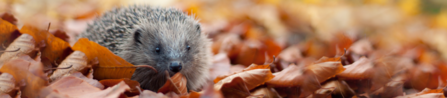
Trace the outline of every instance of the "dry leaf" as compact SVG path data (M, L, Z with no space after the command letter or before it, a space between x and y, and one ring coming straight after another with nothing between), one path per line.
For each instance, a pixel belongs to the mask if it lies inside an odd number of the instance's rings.
M263 98L281 98L281 96L279 96L279 94L272 88L260 88L256 90L251 93L251 96L257 96L255 95L263 96Z
M22 93L21 97L25 97L38 96L40 92L44 86L48 85L48 83L47 79L42 77L46 77L43 73L42 66L39 61L35 61L28 56L22 56L18 58L11 60L7 62L0 68L0 72L8 73L15 77L14 78L16 82L16 84L26 84L21 88Z
M373 64L370 60L365 57L361 57L361 58L353 63L353 64L345 66L346 70L339 74L337 74L337 77L349 79L365 79L370 77L369 75L372 70L374 69L374 65Z
M188 94L186 85L187 83L187 81L185 77L180 73L175 73L177 74L173 74L175 75L171 77L167 76L167 80L166 83L157 91L160 92L165 93L165 94L169 92L174 92L180 95L184 95Z
M15 88L16 87L15 84L16 83L14 78L11 74L5 73L1 73L0 78L0 93L3 94L8 94L12 92Z
M92 78L87 77L83 75L83 74L79 72L74 72L76 73L73 73L69 76L74 76L79 78L85 81L91 85L96 87L102 90L103 89L105 88L104 85L99 82L99 81Z
M214 85L214 89L216 90L220 90L225 98L233 97L236 98L246 97L250 95L249 89L245 81L240 77L234 77L236 78L231 78L231 81L228 77L227 79L226 77L227 81L223 80Z
M96 59L100 62L98 66L93 66L94 72L94 78L99 80L106 79L112 79L131 78L136 68L135 66L129 63L123 59L116 55L106 48L94 42L90 41L86 38L81 38L76 42L72 48L74 49L72 50L80 51L86 54L88 61L92 61Z
M235 74L238 73L251 70L258 69L270 69L270 64L263 65L252 64L246 68L243 69L243 70L233 73ZM232 74L228 74L230 75L224 75L218 76L214 79L214 83L216 83L225 78L229 76L234 75Z
M330 78L333 77L338 74L344 71L346 69L342 67L344 66L339 62L325 62L321 63L313 64L309 66L307 66L306 70L308 70L314 73L316 76L319 82L321 83Z
M210 75L211 79L213 79L217 77L217 76L230 74L230 66L231 68L230 59L226 56L228 55L224 53L221 53L214 55L213 60L213 64L211 68L210 66Z
M306 97L309 98L332 98L331 95L332 93L335 89L335 87L330 87L332 88L323 88L319 89L316 91L315 92L313 95Z
M152 91L148 90L144 90L139 96L138 98L169 98L166 96L162 94L164 93L156 93Z
M100 90L100 89L93 86L84 81L83 80L73 76L68 76L60 79L55 82L46 88L46 90L50 92L47 95L43 94L44 95L48 97L48 96L61 95L65 97L89 98L91 97L94 98L116 98L122 95L125 91L130 89L128 85L124 82L123 81L119 83L112 87L110 87L104 90Z
M106 87L104 88L112 87L116 85L121 82L123 82L127 84L130 88L130 90L127 90L125 93L128 97L138 95L140 94L140 89L141 91L140 84L136 81L128 79L106 79L104 80L98 81Z
M2 64L12 59L18 58L18 56L27 55L31 55L35 49L35 46L33 37L27 34L22 34L21 36L14 40L14 42L10 44L6 50L11 52L6 52L1 55L0 58L0 64Z
M65 57L69 55L72 51L68 42L66 42L61 39L56 37L50 33L49 34L48 30L42 30L35 27L33 27L29 25L24 25L20 30L21 33L24 34L28 34L32 36L35 40L36 47L37 46L44 46L46 47L42 47L42 57L48 59L48 62L52 62L51 63L55 62L59 64L65 59Z
M4 46L9 46L14 40L15 39L19 36L20 36L20 32L19 34L17 27L14 25L10 23L9 22L2 19L0 19L0 44L2 47L0 47L0 50L4 51L6 47L3 47ZM4 53L0 53L0 55L2 54Z
M274 76L271 72L270 69L252 69L254 70L250 70L237 73L224 78L221 79L223 80L219 80L216 78L215 82L218 81L215 85L216 90L217 89L220 89L222 86L223 85L230 82L234 79L239 77L242 78L245 84L249 90L250 90L260 85L265 83L265 82L270 80L275 77Z
M395 97L398 98L445 98L444 94L443 93L443 89L431 89L425 88L425 89L418 93L409 95Z
M0 15L1 19L5 20L14 25L18 24L17 23L17 19L11 14L9 13L5 13L1 15L1 17Z
M50 76L50 80L53 81L54 81L62 77L63 76L71 74L75 72L87 73L88 71L87 58L85 54L83 52L79 51L74 51L57 67L60 69L58 69Z

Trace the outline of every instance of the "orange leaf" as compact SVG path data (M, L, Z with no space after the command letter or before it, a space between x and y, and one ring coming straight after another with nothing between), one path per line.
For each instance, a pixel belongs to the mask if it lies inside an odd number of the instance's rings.
M398 98L445 98L443 89L433 89L425 88L424 90L418 93L409 95L395 97Z
M128 96L133 96L138 95L140 94L140 90L141 90L139 82L133 80L127 79L106 79L104 80L98 81L106 87L104 88L112 87L116 85L122 81L127 84L130 88L130 90L129 90L124 93Z
M239 98L246 97L250 95L249 89L246 83L248 83L243 80L243 78L239 77L233 77L235 78L231 78L231 81L228 77L227 79L229 80L225 81L221 81L213 86L215 90L220 90L224 96L226 98Z
M52 33L53 35L54 33L54 36L59 38L67 42L69 41L69 37L66 32L65 32L61 30L57 30Z
M346 70L339 74L337 74L337 77L351 79L364 79L369 78L369 72L371 72L373 70L374 66L372 62L368 59L365 57L361 57L361 58L353 63L353 64L345 66Z
M248 89L250 90L260 85L265 83L265 82L270 80L275 77L274 76L271 72L270 69L253 69L255 70L250 70L237 73L224 78L216 83L215 88L221 88L223 84L228 83L234 79L238 77L242 78L244 82L247 86Z
M294 65L290 65L282 71L272 74L276 76L275 77L269 81L265 82L269 85L272 85L276 87L284 87L297 86L301 86L305 80L304 74L305 76L304 68Z
M15 40L13 39L16 39L19 35L20 37L20 33L19 33L17 28L16 26L12 24L7 21L0 19L0 45L5 46L7 46ZM0 47L0 50L5 50L4 47Z
M277 92L272 88L268 88L264 87L266 88L261 88L256 90L251 93L251 96L263 96L267 98L281 98Z
M48 85L48 81L44 78L42 77L47 77L43 74L42 65L39 61L35 61L28 56L25 55L20 57L16 59L11 60L7 62L0 68L0 72L8 73L15 77L14 78L16 82L16 84L22 84L23 81L26 85L21 89L22 93L22 97L31 97L38 96L43 87L47 86Z
M1 15L1 19L5 20L11 23L12 24L16 25L17 24L17 20L12 14L8 13L3 13L5 14Z
M98 60L100 65L96 66L93 66L94 70L94 78L99 79L97 80L108 79L112 79L131 78L136 68L135 66L129 63L123 59L116 55L106 48L94 42L90 41L86 38L81 38L74 44L73 49L74 50L80 51L86 54L89 62L90 61Z
M187 83L187 81L185 77L180 73L176 73L175 75L171 77L167 76L167 78L168 78L166 82L158 91L159 92L165 93L165 94L169 92L174 92L181 95L185 95L188 94L186 85Z
M15 40L14 41L13 43L6 48L7 49L5 50L10 52L3 53L0 57L0 64L3 64L4 63L8 61L20 57L18 56L27 55L35 56L31 54L35 54L35 46L33 37L27 34L23 34ZM2 65L0 65L1 68Z
M328 62L313 64L307 67L306 70L308 70L314 73L316 76L319 82L321 83L332 77L336 76L335 75L340 73L344 71L345 69L342 64L338 61L339 62Z
M87 58L85 54L79 51L76 51L72 53L57 67L61 69L59 69L55 70L51 76L50 75L50 80L53 81L62 77L66 75L72 74L72 73L76 72L80 72L86 74L88 71Z
M69 43L64 41L61 39L56 37L50 33L46 30L41 30L37 28L27 25L26 25L22 27L20 31L23 34L28 34L32 36L35 40L36 47L37 46L45 46L41 52L42 52L42 57L48 59L51 63L55 62L59 64L62 60L72 52L72 48L71 50Z
M257 69L270 69L270 64L262 65L253 64L248 67L242 70L241 72L252 70ZM216 83L225 78L229 76L234 75L232 74L228 75L225 75L219 76L214 79L214 83ZM238 74L236 73L235 73L233 74Z

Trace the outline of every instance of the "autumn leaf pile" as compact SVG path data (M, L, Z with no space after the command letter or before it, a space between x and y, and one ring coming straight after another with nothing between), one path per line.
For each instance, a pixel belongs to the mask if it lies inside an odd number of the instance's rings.
M387 98L393 97L408 98L416 97L427 98L444 98L447 84L447 2L432 0L359 0L334 0L328 1L314 0L195 0L173 1L171 5L197 17L203 26L203 30L213 41L212 49L214 53L209 82L199 91L188 91L186 87L187 79L181 74L177 73L171 77L167 76L168 81L157 91L144 90L139 87L139 83L130 79L136 67L151 67L147 65L133 65L113 54L110 50L84 38L71 42L70 38L71 29L53 27L63 27L63 20L55 24L38 25L26 23L26 19L22 19L8 13L1 13L0 26L0 81L0 97L58 97L102 98L153 97L157 98L174 97L188 98L209 97L215 98L226 97L242 98L247 97L265 97L269 98L290 97L325 98L329 97L356 98L362 97ZM76 18L73 20L91 19L95 10L64 17ZM105 9L100 9L95 13L100 14ZM24 25L20 25L20 21L25 21Z

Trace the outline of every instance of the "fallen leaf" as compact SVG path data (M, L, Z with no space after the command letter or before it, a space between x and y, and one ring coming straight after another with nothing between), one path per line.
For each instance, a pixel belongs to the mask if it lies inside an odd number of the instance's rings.
M96 87L102 90L103 89L105 88L104 85L99 82L99 81L92 78L87 77L83 75L83 74L79 72L74 72L76 73L73 73L69 76L74 76L79 78L85 81L91 85Z
M308 70L314 73L316 76L319 82L321 83L332 77L333 77L338 74L344 71L345 69L341 63L339 62L324 62L322 63L313 64L311 65L306 67L306 70Z
M279 59L286 62L294 63L299 62L297 61L303 58L303 56L299 48L299 46L295 45L296 46L291 46L285 49L278 55L278 59Z
M226 81L223 80L214 85L214 89L216 90L220 90L225 98L233 97L236 98L246 97L250 95L249 89L246 83L248 83L243 80L243 78L239 77L233 77L235 78L231 78L231 81L229 78L225 78L228 80Z
M433 89L425 88L425 89L418 93L409 95L395 97L398 98L445 98L444 94L443 93L443 89Z
M338 96L347 97L351 97L355 95L355 94L354 90L350 87L349 86L345 81L341 80L332 80L334 81L330 81L326 83L321 87L324 88L335 88L332 94L334 95L332 96L335 96L340 97Z
M346 70L338 74L337 73L337 77L349 79L365 79L370 77L369 75L372 70L374 69L374 65L373 65L372 61L371 61L365 57L361 57L361 58L353 63L353 64L345 66Z
M0 57L0 64L2 64L12 59L18 58L18 56L27 55L31 55L35 49L35 46L33 37L27 34L22 34L21 36L14 40L14 42L5 49L10 52L7 52L3 53Z
M79 51L74 51L57 67L60 68L53 72L54 73L50 76L50 80L53 81L54 81L62 77L63 76L71 74L75 72L88 73L87 57L86 56L83 52Z
M93 66L94 72L94 78L99 80L106 79L113 79L130 78L133 74L136 68L136 67L118 56L112 53L111 51L104 47L100 45L85 38L81 38L76 42L72 48L74 49L72 50L80 51L86 54L88 61L94 61L96 58L99 62L99 66Z
M58 80L46 88L48 92L49 91L51 91L47 94L44 95L47 96L52 96L56 95L68 97L88 98L92 97L97 98L116 98L122 95L125 91L130 89L128 85L124 82L123 81L119 83L112 87L110 87L104 90L100 90L100 89L91 85L79 78L72 76L67 76Z
M5 20L14 25L18 24L17 23L17 19L11 14L9 13L5 13L1 15L1 19Z
M230 66L231 68L230 59L226 56L228 55L224 53L220 53L213 56L213 64L211 68L210 66L210 75L211 79L213 79L217 77L217 76L230 74Z
M305 72L303 71L305 71L303 67L301 67L294 65L289 65L288 67L281 71L273 74L275 77L269 81L266 82L267 85L271 85L277 87L287 87L302 86L303 82L304 80L305 82L305 76L304 78Z
M128 79L107 79L99 81L99 82L105 86L105 88L113 87L114 86L121 82L123 82L127 84L130 88L129 90L126 90L125 94L129 97L137 95L141 94L140 93L141 87L140 89L140 84L136 81Z
M180 73L175 73L177 74L173 74L175 75L171 77L167 76L167 80L166 83L157 91L160 92L165 93L165 94L169 92L174 92L180 95L184 95L188 94L186 85L187 83L187 81L185 77Z
M48 85L48 83L47 79L42 77L46 77L43 73L42 66L43 68L42 64L37 64L35 63L40 63L39 61L35 61L28 56L25 55L9 61L5 63L4 64L0 69L0 72L7 73L11 74L14 78L16 82L16 84L24 84L22 83L26 84L20 88L22 89L20 89L22 93L21 97L25 97L38 96L40 92L44 87Z
M258 96L263 96L263 98L281 98L281 96L272 88L260 88L258 89L257 89L251 93L251 96L260 95Z
M258 69L270 69L270 64L263 65L251 64L249 67L245 68L242 70L238 72L234 72L237 73L238 73L251 70ZM234 74L230 74L228 75L222 75L218 76L214 79L214 83L216 83L225 78Z
M72 51L68 42L66 42L61 39L56 37L50 33L49 34L48 30L41 30L35 27L33 27L29 25L24 25L20 30L21 33L24 34L28 34L32 36L35 40L35 45L38 46L45 46L43 47L38 47L41 48L42 56L43 57L49 60L47 61L52 63L54 63L52 62L61 63L65 58L65 57L69 55Z
M315 92L313 95L306 97L309 98L332 98L331 95L332 93L335 89L335 87L330 87L332 88L323 88L319 89L316 91Z
M15 87L15 83L16 83L14 78L11 74L5 73L1 73L0 78L0 94L10 94L13 90L14 92L16 85Z
M239 78L237 77L242 78L248 89L250 90L260 85L265 83L265 82L270 80L275 77L271 72L270 69L255 69L251 70L241 72L237 73L236 73L224 78L221 79L223 80L218 80L217 78L214 80L216 84L215 83L215 88L221 88L225 83L229 83L230 82L234 80L232 79ZM217 84L216 82L217 80Z
M65 32L61 30L57 30L51 33L54 35L54 36L63 40L66 42L68 42L70 38L69 37L66 32Z
M152 91L148 90L145 90L139 95L140 96L136 98L170 98L168 97L164 95L162 94L164 93L156 93Z
M17 27L14 25L10 23L9 22L2 19L0 19L0 43L2 47L1 47L0 46L0 50L4 51L6 47L3 47L4 46L9 46L11 42L12 43L19 35L20 37L20 32L19 34ZM0 53L0 55L2 54L4 53Z

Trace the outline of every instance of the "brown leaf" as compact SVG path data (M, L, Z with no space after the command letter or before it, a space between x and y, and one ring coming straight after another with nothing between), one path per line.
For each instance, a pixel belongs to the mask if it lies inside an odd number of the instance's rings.
M395 97L398 98L445 98L444 94L443 93L443 89L433 89L425 88L425 89L418 93L409 95Z
M16 83L14 78L11 74L7 73L1 73L0 78L0 93L3 94L10 94L13 90L14 92L16 85L15 87L15 83Z
M233 74L239 73L241 72L257 69L270 69L270 64L262 65L253 64L248 67L242 70L242 71L236 72ZM214 79L214 83L216 83L225 78L229 76L234 75L232 74L228 74L230 75L224 75L218 76Z
M276 87L285 87L298 86L302 86L303 82L305 78L304 75L305 75L304 70L304 68L294 65L289 65L288 67L281 71L273 74L275 77L269 81L265 82L269 85L272 85Z
M213 79L217 77L217 76L230 74L230 66L231 68L230 59L226 56L228 55L224 53L221 53L214 55L213 59L213 63L212 68L211 66L209 73L210 71L210 75L211 79Z
M321 83L332 77L336 76L335 75L340 73L344 71L345 69L342 64L338 61L339 62L328 62L313 64L309 66L307 66L306 70L308 70L314 73L316 76L319 82Z
M228 77L227 79L226 77L227 81L223 80L214 85L214 89L222 91L223 96L226 98L232 97L237 98L246 97L250 95L249 89L246 83L248 83L243 80L243 78L239 77L233 77L235 78L231 78L231 81Z
M10 23L9 22L2 19L0 19L0 45L3 47L0 47L0 50L4 51L6 47L6 46L10 46L8 45L13 42L19 35L20 37L20 33L18 31L17 27L14 25ZM0 55L2 54L1 52Z
M216 78L215 82L218 81L215 85L215 88L220 88L226 83L233 81L233 79L238 77L242 78L244 82L247 86L248 89L250 90L260 85L265 83L265 82L270 80L275 77L274 76L271 72L270 69L252 69L254 70L250 70L237 73L234 74L224 78L221 79L223 80L219 80Z
M54 35L54 36L63 40L66 42L68 42L70 38L69 37L66 32L65 32L61 30L57 30L51 33Z
M186 85L187 83L187 81L185 77L180 73L175 73L177 74L173 74L175 75L171 77L167 76L167 80L166 83L157 91L160 92L165 93L165 94L169 92L174 92L180 95L184 95L188 94Z
M330 87L332 88L323 88L319 89L316 91L315 92L313 95L306 97L309 98L332 98L331 95L332 93L335 89L335 87Z
M332 94L336 95L337 96L350 97L354 95L355 95L355 93L353 89L349 87L349 86L345 81L341 80L333 80L335 81L330 81L323 85L322 88L335 88Z
M353 63L353 64L345 66L346 70L341 73L337 74L337 77L349 79L364 79L369 78L369 76L370 72L374 69L374 65L373 64L370 60L365 57L361 57L361 58Z
M23 34L15 40L14 41L14 42L5 49L10 52L7 52L3 53L0 57L0 64L2 64L12 59L18 58L18 56L27 55L31 55L35 49L35 46L33 37L27 34Z
M73 76L68 76L60 79L55 82L46 88L47 89L45 90L50 92L48 94L44 94L42 95L47 96L62 95L66 97L91 98L89 97L96 98L116 98L122 95L125 91L130 89L128 85L124 82L123 81L119 83L112 87L110 87L104 90L100 90L100 89L93 86L84 81L83 80Z
M162 94L164 93L156 93L152 91L148 90L144 90L139 96L139 98L170 98L164 95Z
M298 62L298 60L303 58L303 56L299 48L299 46L295 45L296 46L291 46L282 51L278 56L278 59L282 60L282 61L294 63Z
M46 46L44 47L40 47L38 48L42 48L41 53L43 58L49 59L47 61L52 63L55 62L59 64L61 62L65 59L65 57L69 55L72 51L68 42L64 41L61 39L56 37L50 33L49 34L48 30L41 30L35 27L33 27L29 25L24 25L20 30L21 33L24 34L28 34L32 36L35 40L35 45L38 46Z
M135 66L129 63L123 59L116 55L106 48L94 42L90 41L86 38L81 38L76 42L72 48L75 50L80 51L86 54L88 61L94 61L96 58L99 62L99 66L93 66L94 72L94 78L99 79L97 80L108 79L116 79L127 78L131 78L136 68Z
M25 84L21 89L22 93L22 97L25 97L38 96L40 92L44 86L48 85L48 82L45 75L43 73L42 66L39 61L35 61L28 56L23 56L16 59L11 60L7 62L0 68L0 72L8 73L15 77L14 78L16 82L16 84Z
M79 51L75 51L69 55L58 67L60 69L58 69L50 76L50 80L53 81L54 81L62 77L63 76L71 74L75 72L80 72L85 74L88 73L87 57L86 56L83 52Z
M272 88L260 88L256 90L251 93L251 96L254 96L259 95L264 97L265 98L281 98L281 96Z
M1 15L1 19L5 20L14 25L17 25L17 20L12 14L8 13L5 13Z
M114 86L123 81L125 83L130 87L130 90L126 90L125 94L129 97L132 96L138 95L140 94L140 90L141 90L139 82L133 80L127 79L107 79L99 81L99 82L105 86L105 88L113 87Z
M87 77L83 75L83 74L79 72L74 72L76 73L73 73L69 76L74 76L79 78L85 81L91 85L96 87L102 90L103 89L105 88L104 85L99 82L99 81L92 78Z

